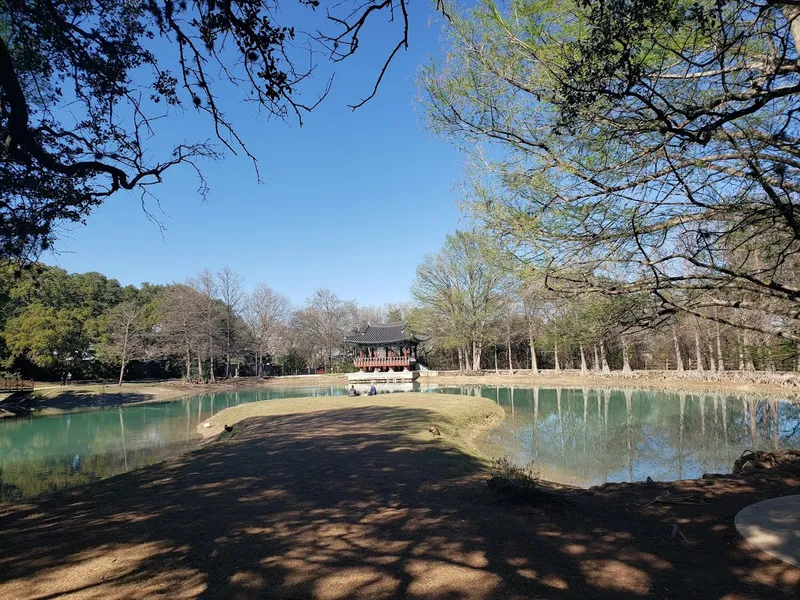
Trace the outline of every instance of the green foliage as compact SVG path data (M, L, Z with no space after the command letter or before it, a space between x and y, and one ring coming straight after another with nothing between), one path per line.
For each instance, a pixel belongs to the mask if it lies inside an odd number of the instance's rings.
M279 362L283 369L284 374L306 374L308 367L306 360L302 356L295 352L289 352L289 353L280 357Z
M491 325L499 319L503 306L502 284L507 274L492 260L496 257L495 250L489 240L478 233L458 231L454 234L447 236L443 248L435 255L426 257L418 268L411 292L419 307L412 316L412 320L419 329L434 334L446 349L484 343L489 337Z
M84 310L74 308L56 309L37 302L27 306L16 315L8 320L4 334L8 355L7 361L12 361L16 358L24 356L40 367L48 369L62 368L84 358L89 349L89 339L83 327L89 314Z
M796 68L800 35L796 26L800 11L795 5L763 1L613 0L512 0L508 5L484 0L451 18L447 59L422 69L421 80L431 127L472 154L465 187L465 208L501 243L512 258L547 278L547 287L570 293L625 295L651 294L659 309L647 308L648 316L658 318L679 311L795 341L799 340L797 279L800 274L800 171L795 154L800 141L800 74Z

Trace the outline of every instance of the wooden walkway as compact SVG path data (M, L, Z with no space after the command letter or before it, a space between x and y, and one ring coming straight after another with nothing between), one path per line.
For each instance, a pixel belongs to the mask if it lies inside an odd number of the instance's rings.
M0 378L0 393L26 392L30 392L34 391L34 380L30 379L6 378Z

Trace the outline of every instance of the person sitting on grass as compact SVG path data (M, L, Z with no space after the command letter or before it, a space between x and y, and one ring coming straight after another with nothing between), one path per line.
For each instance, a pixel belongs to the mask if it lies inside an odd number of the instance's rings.
M349 390L348 391L348 395L351 397L359 396L361 394L356 390L355 390L354 386L351 385Z
M368 392L368 396L372 396L377 395L377 391L375 386L376 385L372 384Z

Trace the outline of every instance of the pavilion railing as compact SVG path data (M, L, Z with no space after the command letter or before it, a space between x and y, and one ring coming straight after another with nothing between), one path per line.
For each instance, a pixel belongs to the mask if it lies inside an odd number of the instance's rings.
M410 366L412 359L405 357L399 356L397 357L366 357L360 358L358 357L354 359L354 366L359 367L393 367L400 366L405 367Z

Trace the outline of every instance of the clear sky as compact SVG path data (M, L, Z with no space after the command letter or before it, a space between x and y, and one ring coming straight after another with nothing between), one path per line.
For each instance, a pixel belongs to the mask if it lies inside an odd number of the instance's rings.
M94 211L85 226L74 228L61 238L58 254L44 259L71 272L99 271L126 284L180 282L207 267L213 271L228 265L243 276L248 289L263 281L299 305L318 288L328 287L345 299L353 299L364 305L408 300L415 269L426 253L435 252L459 223L455 185L461 174L462 157L445 141L426 131L421 108L417 103L416 72L429 56L441 54L442 26L424 3L413 5L409 51L399 53L387 72L376 98L355 113L346 106L368 94L397 30L391 25L375 21L358 54L338 68L331 95L300 126L292 119L288 123L256 117L251 106L241 103L233 93L225 96L227 112L258 161L263 184L259 185L252 164L244 157L227 156L220 164L206 163L202 167L212 191L209 203L203 203L197 192L197 180L190 168L182 168L165 174L165 182L153 189L165 213L158 216L166 227L165 238L143 212L138 196L119 194ZM208 122L177 114L169 118L167 134L193 140L213 135ZM169 146L158 140L152 147L163 155ZM321 77L313 89L325 87ZM151 202L148 209L157 213L158 207Z

